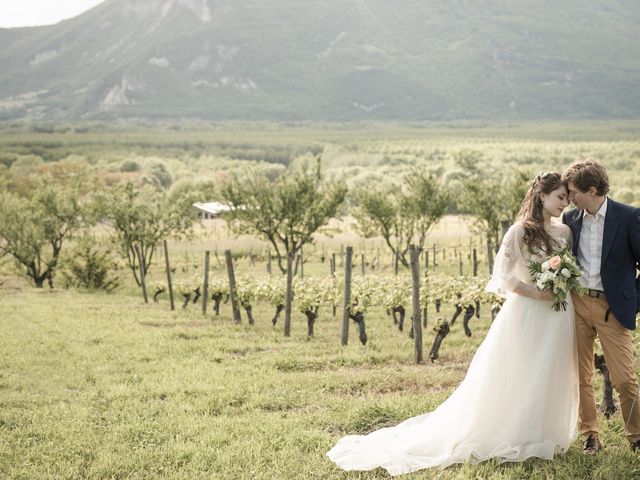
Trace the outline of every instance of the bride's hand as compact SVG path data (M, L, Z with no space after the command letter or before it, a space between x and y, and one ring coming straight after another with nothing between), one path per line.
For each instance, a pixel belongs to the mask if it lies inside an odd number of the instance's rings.
M550 291L546 290L538 290L538 297L539 299L544 301L553 302L554 300L553 296Z

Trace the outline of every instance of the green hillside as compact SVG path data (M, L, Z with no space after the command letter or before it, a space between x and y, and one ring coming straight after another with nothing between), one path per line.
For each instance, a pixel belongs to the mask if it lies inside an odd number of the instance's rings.
M0 119L26 118L31 120L137 118L151 119L182 118L274 120L359 120L556 119L638 118L640 112L640 58L638 54L640 10L631 0L603 0L563 2L484 1L386 0L110 0L73 19L48 27L1 30Z

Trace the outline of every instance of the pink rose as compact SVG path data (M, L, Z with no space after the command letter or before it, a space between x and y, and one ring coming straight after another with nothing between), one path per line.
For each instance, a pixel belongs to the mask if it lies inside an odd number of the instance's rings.
M562 262L561 257L556 255L556 256L553 257L549 259L549 265L552 270L556 270L561 264Z

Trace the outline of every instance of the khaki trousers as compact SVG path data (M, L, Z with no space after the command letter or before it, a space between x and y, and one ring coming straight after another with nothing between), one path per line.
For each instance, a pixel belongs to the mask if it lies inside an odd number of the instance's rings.
M604 297L597 298L573 294L573 299L576 315L576 331L580 390L579 423L580 432L585 435L598 433L595 398L592 383L594 371L594 342L597 335L599 337L613 386L618 391L627 439L631 442L640 441L640 398L638 398L638 384L635 373L631 331L622 326L611 312L605 322L608 303Z

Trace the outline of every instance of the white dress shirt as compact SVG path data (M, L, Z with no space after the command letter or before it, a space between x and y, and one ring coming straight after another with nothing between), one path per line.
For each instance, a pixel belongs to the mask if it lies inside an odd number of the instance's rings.
M577 257L582 273L580 280L581 284L587 288L604 291L600 274L602 255L604 225L608 202L607 197L595 215L590 215L586 209L583 212L583 217L582 224L578 246Z

